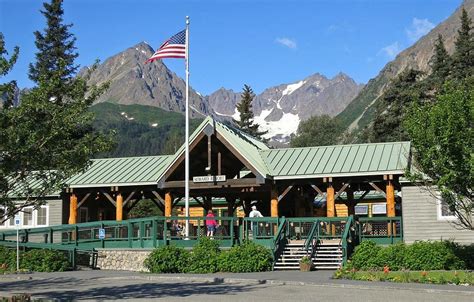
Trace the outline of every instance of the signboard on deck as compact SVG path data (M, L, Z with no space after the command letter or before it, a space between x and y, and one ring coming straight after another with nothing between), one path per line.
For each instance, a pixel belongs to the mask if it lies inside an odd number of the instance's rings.
M225 182L226 180L226 175L211 175L207 176L197 176L193 177L193 182L195 183L199 183L216 182Z
M100 228L99 231L99 239L103 240L104 238L105 240L105 230L104 228Z
M19 215L15 215L14 220L14 225L17 227L19 227L21 223L21 220Z

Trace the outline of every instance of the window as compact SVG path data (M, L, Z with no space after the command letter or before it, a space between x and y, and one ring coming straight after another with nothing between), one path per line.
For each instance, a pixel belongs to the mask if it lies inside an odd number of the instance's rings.
M373 204L372 207L372 214L386 214L387 212L387 208L386 204Z
M437 208L438 220L455 220L456 218L454 212L449 209L449 205L440 197L438 199Z
M33 224L33 209L31 208L24 208L23 211L23 225L26 226L32 226Z
M368 205L358 205L354 207L355 215L367 215L368 213Z
M6 212L4 208L0 207L0 221L4 219L5 218ZM1 226L6 226L8 222L6 220L4 223L0 225Z
M41 207L36 210L36 225L39 226L44 226L48 224L47 221L47 207Z

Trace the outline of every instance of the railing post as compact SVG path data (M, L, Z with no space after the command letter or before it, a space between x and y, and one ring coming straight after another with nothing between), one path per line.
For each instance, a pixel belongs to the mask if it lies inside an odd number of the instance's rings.
M157 221L155 217L152 221L152 230L151 235L152 237L153 247L156 247L157 245Z
M140 243L140 247L144 248L144 240L143 238L145 234L145 230L144 223L145 222L141 221L139 223L139 231Z
M131 222L127 222L127 233L128 245L130 249L132 246L133 229L132 223Z

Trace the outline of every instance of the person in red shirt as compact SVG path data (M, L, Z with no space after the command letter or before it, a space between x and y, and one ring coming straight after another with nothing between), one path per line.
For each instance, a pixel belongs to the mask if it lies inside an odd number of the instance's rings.
M210 236L211 238L214 234L214 233L216 230L217 223L215 219L213 218L215 217L212 210L209 210L207 216L205 217L209 219L206 219L207 233L208 238Z

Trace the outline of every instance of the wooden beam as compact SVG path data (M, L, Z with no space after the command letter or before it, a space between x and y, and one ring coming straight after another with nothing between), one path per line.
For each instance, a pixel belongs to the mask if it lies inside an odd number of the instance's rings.
M90 197L91 193L87 193L80 201L77 205L77 209L78 208Z
M212 154L211 135L209 135L208 138L208 162L207 169L208 175L213 175L211 174L212 168L211 170L212 164Z
M279 202L278 198L278 194L276 188L272 188L271 193L271 217L279 217L278 208L278 202Z
M198 199L195 197L191 197L203 208L205 208L203 203Z
M123 197L121 193L118 193L116 197L116 221L122 221L123 219Z
M106 192L102 190L101 189L101 193L116 207L116 203L114 199Z
M218 173L216 174L221 175L223 174L221 174L222 172L222 165L221 152L218 152L217 161L218 159Z
M293 187L293 185L288 186L286 189L285 189L281 195L279 195L277 200L278 200L279 203L289 192Z
M164 205L157 200L156 198L152 197L150 199L163 213L164 211Z
M342 191L343 193L348 186L349 186L350 182L349 182L345 184L344 184L342 188L337 192L334 198L337 199L340 195L341 193L342 195Z
M320 195L324 195L324 192L315 185L311 184L311 187Z
M259 186L256 178L242 178L240 179L228 179L224 182L208 183L193 183L192 180L189 184L191 189L213 189L223 187L232 187L237 188L253 186ZM162 183L162 188L184 188L184 181L170 181Z
M130 193L127 197L123 203L123 207L125 207L127 204L135 194L137 192L135 191L134 191Z
M160 197L162 196L157 192L153 190L151 191L153 195L154 195L157 200L158 200L164 205L165 202L164 198Z
M382 194L383 194L384 197L386 197L386 193L374 183L373 182L369 182L370 186L371 186L378 192Z
M71 224L76 224L77 220L77 198L75 194L71 194L70 197L70 208L69 219L68 223Z

